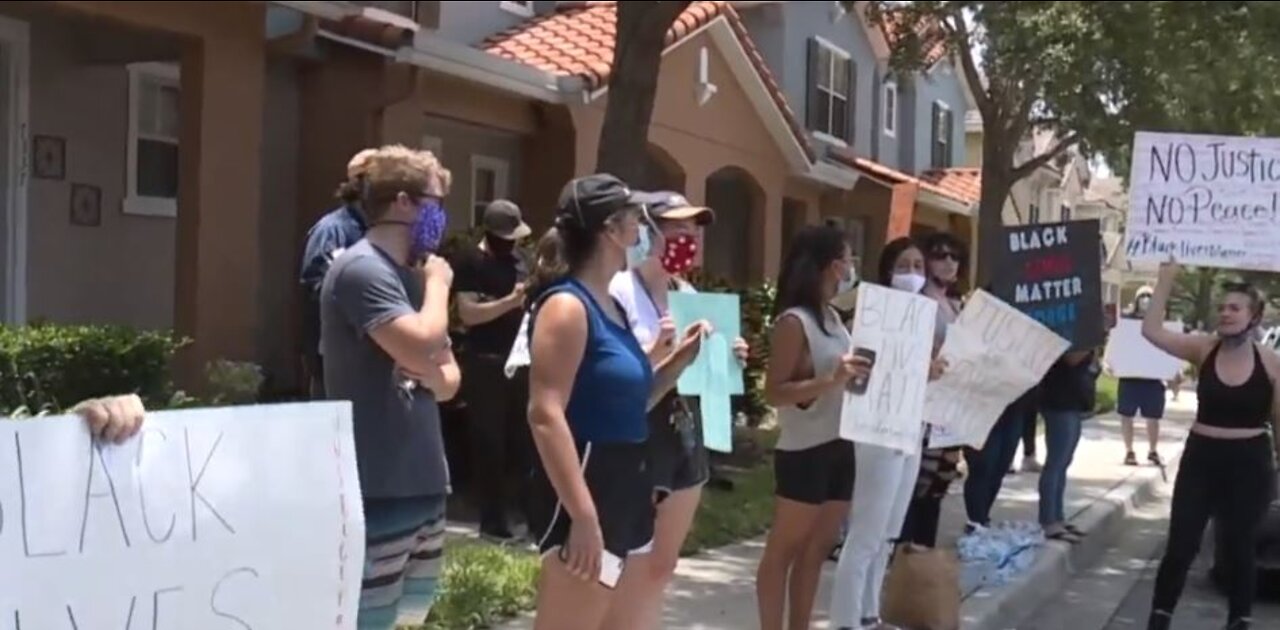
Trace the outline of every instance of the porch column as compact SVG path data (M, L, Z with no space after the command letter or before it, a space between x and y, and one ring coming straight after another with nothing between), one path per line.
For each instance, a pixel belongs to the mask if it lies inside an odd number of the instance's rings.
M890 211L886 236L886 242L891 241L897 238L910 235L919 185L915 182L904 182L893 185L891 190Z
M752 278L758 282L776 278L782 256L783 208L783 197L774 189L765 194L763 215L757 222L758 228L759 256L752 256Z
M261 162L265 53L262 44L250 38L209 36L188 46L182 55L180 147L175 306L176 332L193 339L195 344L181 354L175 367L178 382L199 392L205 363L211 359L256 360L255 329L262 326L286 329L287 322L260 322L260 264Z

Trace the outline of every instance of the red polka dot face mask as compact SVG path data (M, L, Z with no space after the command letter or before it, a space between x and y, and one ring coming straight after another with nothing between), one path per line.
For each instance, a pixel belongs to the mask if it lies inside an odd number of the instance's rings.
M665 247L661 259L661 263L663 267L669 274L676 275L684 274L693 268L698 252L698 245L695 238L686 234L682 234L666 239Z

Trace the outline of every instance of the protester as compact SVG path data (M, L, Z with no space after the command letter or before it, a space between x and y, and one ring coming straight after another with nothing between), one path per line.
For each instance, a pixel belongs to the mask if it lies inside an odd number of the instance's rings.
M848 510L853 489L855 468L853 443L838 437L845 387L850 378L868 376L869 360L850 355L850 335L829 302L855 283L851 251L844 233L834 226L812 226L801 229L791 241L778 277L775 321L770 340L771 354L766 376L765 397L776 409L779 434L775 452L775 505L773 521L758 570L756 591L762 630L782 630L784 610L789 610L787 629L808 629L822 569Z
M839 558L831 601L831 617L835 628L884 628L880 617L880 599L893 542L900 536L919 471L921 453L910 454L870 444L855 443L856 473L846 537ZM910 293L919 293L926 284L924 255L913 239L904 236L886 245L879 263L879 281L889 287ZM946 362L934 359L929 366L930 380L940 375Z
M1163 265L1143 323L1143 337L1165 352L1199 366L1197 415L1186 444L1174 489L1167 545L1156 579L1149 630L1167 630L1210 517L1221 540L1229 607L1227 630L1248 630L1256 591L1255 551L1259 526L1275 493L1276 471L1273 454L1280 451L1280 428L1277 424L1276 380L1280 377L1280 358L1255 341L1265 303L1257 290L1244 282L1226 284L1218 306L1217 336L1175 333L1164 328L1167 305L1180 269L1176 262ZM1274 448L1268 443L1267 422L1273 423Z
M1116 409L1121 418L1124 443L1126 448L1125 466L1138 466L1138 461L1134 450L1135 418L1141 416L1146 420L1149 449L1147 461L1157 466L1163 466L1163 461L1158 452L1160 424L1164 414L1166 389L1164 383L1158 379L1136 378L1120 378L1118 384ZM1152 289L1148 287L1142 287L1136 294L1134 303L1126 317L1138 319L1143 318L1150 304Z
M1065 515L1065 495L1069 468L1081 438L1083 421L1096 405L1096 381L1099 371L1093 350L1067 352L1051 367L1041 381L1039 401L1041 414L1044 418L1046 450L1046 460L1039 482L1039 520L1046 538L1071 543L1079 542L1084 533L1068 522Z
M422 625L434 601L442 561L445 509L449 483L437 402L452 398L459 388L460 375L448 337L448 302L453 273L448 263L434 254L443 234L446 215L442 205L452 178L431 153L390 145L370 153L366 164L363 207L371 226L365 238L351 247L330 267L321 291L322 350L327 360L324 385L331 400L350 400L367 540L358 628L388 630L398 625Z
M367 222L360 205L365 169L372 150L366 149L353 156L347 166L347 179L339 187L336 194L343 204L326 214L308 231L301 268L300 279L304 292L304 307L301 330L303 349L303 360L309 382L310 395L314 399L324 399L324 385L323 362L320 349L320 292L325 275L337 256L363 238L367 228Z
M971 533L991 525L991 512L1001 489L1005 475L1015 459L1027 417L1039 416L1039 385L1030 389L1005 408L997 420L980 450L969 448L965 449L965 460L968 466L968 472L964 486L964 500L968 522L965 531Z
M953 481L959 477L958 467L962 451L960 447L929 449L932 425L926 427L921 464L914 496L909 507L900 540L927 547L936 546L942 503ZM934 343L934 355L939 352L945 339L948 326L958 318L962 305L959 281L965 274L968 258L965 245L950 233L938 232L928 236L922 243L926 258L927 283L921 293L938 303Z
M674 574L682 547L694 520L705 482L709 479L708 453L703 443L703 432L696 402L672 392L649 412L649 461L655 485L657 508L653 546L650 555L651 570L647 576L635 573L621 583L605 623L605 628L646 630L659 627L665 589ZM690 204L682 195L672 192L636 194L635 200L644 205L655 230L642 226L642 237L637 245L628 250L628 271L615 275L610 285L610 294L621 307L632 331L654 365L659 365L670 354L675 340L676 326L670 315L668 294L673 291L687 293L697 292L682 276L695 266L704 227L715 220L711 209ZM739 361L745 361L749 347L741 337L733 345Z
M528 269L516 246L531 233L517 205L507 200L495 200L485 208L482 220L485 235L477 245L463 250L453 263L456 273L454 285L458 316L467 331L462 363L465 376L463 398L467 406L469 446L477 474L476 495L480 511L480 535L500 541L513 539L507 516L508 502L518 496L527 496L527 488L509 487L506 481L513 472L526 480L532 464L532 446L526 419L528 386L522 379L508 385L503 371L508 354L521 325Z
M531 323L530 421L540 457L535 470L535 494L542 498L547 516L538 548L543 555L537 602L536 629L599 630L615 594L610 586L652 569L644 554L634 554L652 544L654 529L653 479L648 464L648 411L674 387L678 373L695 358L708 327L702 321L689 327L667 360L654 369L630 329L621 307L609 296L609 282L626 266L627 250L638 243L643 210L625 184L613 176L600 174L573 180L564 188L556 221L570 275L547 288L537 299Z

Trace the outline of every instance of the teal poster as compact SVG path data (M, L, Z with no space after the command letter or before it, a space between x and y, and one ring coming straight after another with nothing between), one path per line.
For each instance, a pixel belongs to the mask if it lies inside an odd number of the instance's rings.
M709 449L721 452L731 452L733 417L730 396L744 393L743 369L733 352L734 341L741 337L741 316L739 295L733 294L703 293L671 293L669 297L670 314L681 332L695 322L705 320L711 323L712 333L703 341L699 355L678 379L677 390L680 395L697 396L699 400L705 445Z

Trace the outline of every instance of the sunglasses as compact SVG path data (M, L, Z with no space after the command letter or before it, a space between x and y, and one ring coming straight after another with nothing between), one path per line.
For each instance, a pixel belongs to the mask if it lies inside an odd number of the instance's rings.
M939 261L950 260L956 262L961 262L961 258L959 254L951 251L937 251L931 253L929 257L932 260Z

